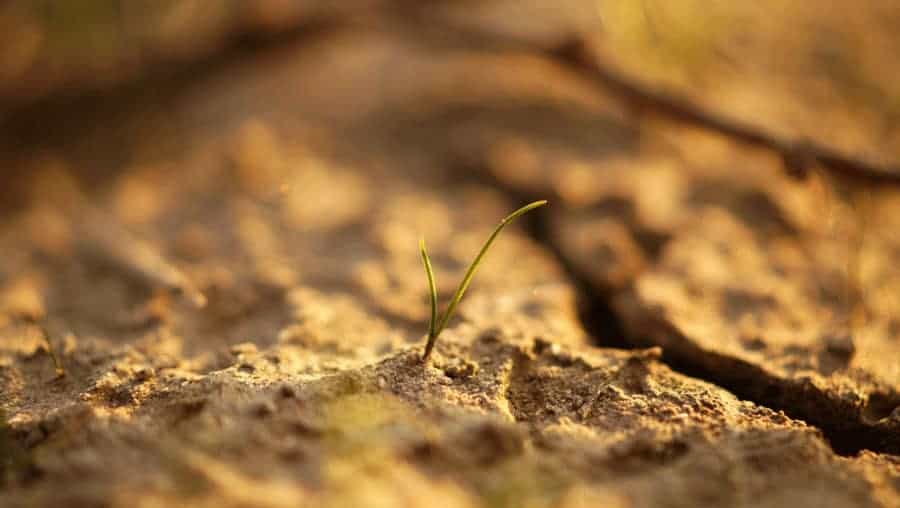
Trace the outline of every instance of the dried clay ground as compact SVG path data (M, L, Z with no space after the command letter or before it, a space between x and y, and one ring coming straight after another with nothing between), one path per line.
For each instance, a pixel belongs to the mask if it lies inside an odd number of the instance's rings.
M571 19L541 19L540 2L441 3L418 21L385 8L347 21L337 14L189 68L80 97L32 102L3 119L0 239L0 506L539 507L900 506L900 188L863 189L813 173L805 179L788 177L779 158L703 131L640 114L551 58L524 51L490 51L429 23L497 30L541 44L552 44L586 18L573 1ZM551 203L510 226L491 250L428 365L420 363L428 317L427 284L416 249L420 235L426 236L444 303L471 259L501 217L530 199ZM765 103L785 116L772 127L834 143L803 111ZM897 159L883 139L867 147L874 161ZM868 139L854 136L854 123L840 139L852 145Z

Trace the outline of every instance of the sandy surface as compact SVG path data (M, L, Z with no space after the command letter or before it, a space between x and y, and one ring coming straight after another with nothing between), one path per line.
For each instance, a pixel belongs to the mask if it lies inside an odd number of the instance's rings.
M14 116L2 144L4 213L0 221L0 467L0 504L7 506L879 506L900 506L900 339L897 254L900 191L886 188L875 192L813 176L800 182L783 175L777 160L712 136L630 116L626 108L552 62L532 55L478 51L408 23L389 20L333 29L214 66L186 81L162 79L98 101L78 101L40 121ZM417 250L419 236L427 237L442 303L449 298L469 261L500 218L531 198L552 202L503 231L427 365L420 363L428 314L426 285ZM583 17L578 9L542 24L503 24L505 3L460 18L551 42ZM456 20L458 8L446 6L430 14Z

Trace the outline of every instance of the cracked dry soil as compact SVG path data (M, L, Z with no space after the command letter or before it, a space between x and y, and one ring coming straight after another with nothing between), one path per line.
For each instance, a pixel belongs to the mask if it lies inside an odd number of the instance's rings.
M31 143L3 145L10 201L0 223L0 441L3 506L766 506L900 506L900 327L896 321L900 276L890 259L900 250L900 191L882 188L869 199L878 232L861 243L859 280L848 280L846 239L854 215L839 202L824 212L816 180L797 182L783 176L776 161L714 137L669 126L639 125L617 104L549 62L521 55L492 55L423 41L418 32L355 27L280 46L212 70L194 83L82 111L82 125L50 127ZM446 299L496 219L534 195L551 199L551 206L502 233L426 367L419 363L427 314L426 283L416 250L419 234L427 235L441 298ZM481 76L461 93L459 76ZM868 298L847 300L847 287L865 292ZM838 215L838 226L821 221L823 213ZM67 372L56 378L52 354ZM21 126L17 139L38 135Z

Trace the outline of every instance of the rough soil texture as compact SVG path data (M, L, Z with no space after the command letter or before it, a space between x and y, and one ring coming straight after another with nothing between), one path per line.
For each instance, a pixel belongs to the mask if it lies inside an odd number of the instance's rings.
M78 4L13 0L0 7L0 108L21 107L41 100L64 101L68 97L107 91L117 85L139 78L160 73L189 72L190 67L215 57L222 49L243 44L260 44L272 37L329 22L358 11L378 0L345 1L339 4L324 2L286 2L279 0L254 0L212 3L172 0L153 2L112 2L105 0L89 0Z
M812 174L805 182L784 177L776 159L708 135L631 116L626 108L551 61L528 54L484 52L388 14L381 18L295 38L175 81L167 78L68 106L36 121L18 115L5 120L2 147L4 209L0 222L0 505L7 506L766 506L900 506L900 277L893 261L900 249L900 190L868 192ZM498 219L531 197L549 198L552 204L504 230L426 367L420 361L428 312L426 282L417 253L418 237L426 235L443 303ZM429 15L553 41L585 19L580 1L537 26L507 21L541 6L499 2L492 8L441 4Z
M582 166L548 176L536 174L530 183L504 177L513 172L514 160L493 162L494 174L526 196L543 187L556 185L556 196L562 202L544 228L560 255L588 291L605 302L615 319L593 325L598 329L621 329L627 343L636 346L662 346L668 359L689 372L717 382L743 397L780 409L823 428L838 449L846 453L869 447L895 454L900 450L900 332L897 319L900 282L894 260L898 247L894 227L900 195L889 188L870 193L850 187L844 197L832 193L820 175L799 183L780 173L777 161L762 159L735 149L720 155L742 161L728 163L713 152L693 162L709 140L693 138L688 156L672 145L662 150L646 148L594 172ZM738 184L725 183L732 172L755 175ZM546 155L537 151L522 160L537 160Z

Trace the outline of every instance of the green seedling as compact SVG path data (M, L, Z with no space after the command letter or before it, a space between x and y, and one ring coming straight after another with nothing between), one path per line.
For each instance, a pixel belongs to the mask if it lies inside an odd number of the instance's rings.
M40 330L47 347L47 351L52 360L55 369L56 379L60 379L66 377L66 372L63 366L60 358L57 354L55 350L48 331L44 325L38 323L39 330Z
M429 286L431 313L426 347L422 359L423 363L427 362L430 356L438 337L445 327L463 296L487 251L503 228L518 217L534 209L547 204L547 200L539 200L526 205L511 213L500 222L469 266L464 276L452 297L445 311L438 318L437 309L437 294L433 270L426 250L424 238L420 239L419 247Z

